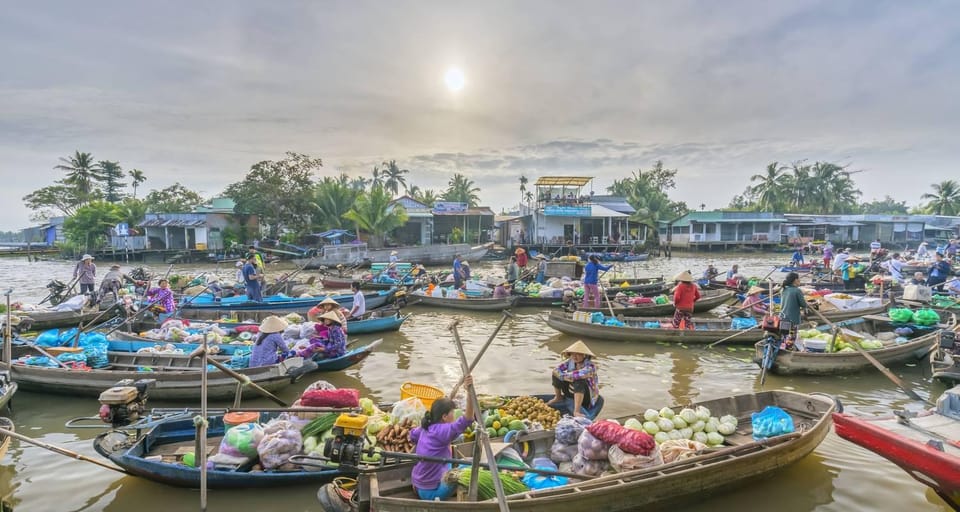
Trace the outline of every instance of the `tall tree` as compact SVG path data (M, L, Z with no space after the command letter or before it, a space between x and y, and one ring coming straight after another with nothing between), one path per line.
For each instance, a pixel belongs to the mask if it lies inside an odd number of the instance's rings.
M278 238L281 230L287 229L296 232L305 232L309 229L312 216L314 199L314 186L313 173L322 168L322 159L288 151L285 159L277 161L262 161L253 165L243 181L231 184L226 188L225 195L235 200L237 213L255 212L260 215L261 224L266 226L270 237Z
M344 214L345 218L356 223L359 229L370 234L371 245L377 247L382 246L384 238L389 232L405 223L408 217L403 207L396 203L391 203L393 198L389 192L381 185L374 185L369 192L358 197L350 210Z
M74 214L77 208L81 206L81 201L77 198L75 187L59 184L41 188L23 197L26 207L38 213L37 218L49 218L56 215L57 211L65 216L70 216Z
M441 199L441 195L432 189L427 189L418 192L417 194L412 197L418 201L424 204L429 207L433 207L437 201Z
M80 204L85 204L96 197L98 183L101 179L101 175L90 153L76 151L74 155L60 158L61 163L53 168L66 171L66 176L60 183L75 188Z
M750 183L756 183L750 190L755 202L757 209L764 211L777 211L782 208L784 204L790 200L790 191L788 187L789 182L785 173L787 168L776 162L771 162L765 169L764 173L751 176Z
M865 214L907 215L909 210L905 202L897 201L888 195L886 195L883 200L874 200L864 203L860 207L860 211Z
M921 199L929 200L924 206L925 211L932 214L950 216L960 215L960 183L954 180L945 180L938 183L932 184L933 192L922 194Z
M65 220L63 228L64 233L68 240L83 246L85 251L91 251L102 246L110 229L125 219L122 210L118 205L104 201L93 201L79 208L74 215Z
M143 201L146 211L153 213L186 213L191 211L204 203L203 197L198 193L187 188L179 183L175 184L160 190L152 190L145 197Z
M117 161L100 160L97 164L100 176L104 186L105 200L109 202L116 202L120 200L122 196L121 190L127 185L121 181L125 174Z
M666 191L676 187L677 169L666 169L661 161L657 161L649 171L637 170L627 178L616 180L607 190L612 194L624 197L631 206L636 210L629 220L647 227L647 232L657 233L658 222L662 220L669 220L685 213L687 209L685 203L671 201Z
M473 181L468 179L460 173L456 173L449 181L447 190L443 193L443 199L447 201L464 203L473 208L479 204L479 197L477 194L480 190Z
M521 175L519 178L520 185L519 190L520 188L520 202L523 203L526 197L528 179L525 175Z
M131 185L133 189L133 198L135 199L137 194L137 190L139 186L146 181L146 177L143 171L137 169L133 169L129 171L129 175L132 181Z
M407 183L404 175L409 173L410 171L406 169L401 169L397 164L395 160L391 160L388 162L386 161L382 163L383 167L382 175L385 176L383 184L386 190L390 191L394 196L398 195L401 187L405 189L407 188Z
M365 193L351 186L350 179L345 175L341 174L339 178L325 177L315 186L314 197L314 207L313 224L322 230L337 229L344 229L349 225L344 218L344 214L350 210L359 196Z

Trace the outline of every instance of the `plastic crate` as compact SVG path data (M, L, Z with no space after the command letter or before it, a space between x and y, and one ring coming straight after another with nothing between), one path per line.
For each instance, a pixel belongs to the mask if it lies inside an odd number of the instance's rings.
M400 392L401 400L413 397L420 399L424 406L428 409L430 409L434 401L445 396L444 391L432 386L408 382L401 384Z

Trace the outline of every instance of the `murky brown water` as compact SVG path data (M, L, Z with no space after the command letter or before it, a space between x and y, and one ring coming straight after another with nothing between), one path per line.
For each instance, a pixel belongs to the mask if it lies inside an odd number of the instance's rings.
M813 455L763 481L681 507L693 511L774 509L778 512L821 510L889 510L932 511L949 509L937 496L890 463L831 434ZM759 372L745 349L736 351L588 341L601 365L601 382L606 402L605 415L623 415L646 409L759 389ZM9 495L17 511L116 511L163 512L199 509L199 492L169 487L66 458L38 448L16 443L0 465L0 497ZM499 314L465 315L411 307L413 315L398 333L385 334L385 343L363 363L344 372L320 375L340 387L356 387L379 402L399 399L399 385L405 381L432 383L448 390L459 377L459 365L447 327L453 318L459 318L461 335L470 354L477 351L499 318ZM516 321L508 322L474 373L480 392L505 394L547 392L550 368L574 339L553 331L542 322L539 310L520 309ZM21 392L16 396L13 416L19 432L97 458L90 442L99 430L66 430L63 423L69 418L96 414L96 399L58 397ZM831 378L768 377L765 387L825 392L839 396L845 405L868 410L909 404L904 394L878 372ZM317 510L314 485L266 490L210 491L208 511ZM13 300L36 301L45 295L44 285L54 276L66 282L73 267L69 262L30 262L0 258L0 288L14 287ZM708 260L700 257L675 257L671 260L653 260L625 268L629 275L670 275L688 268L698 275ZM765 255L709 257L721 270L739 262L749 275L765 275L783 256ZM937 396L944 390L916 365L895 369L919 394ZM502 273L501 264L476 263L474 273ZM313 379L309 379L280 394L291 401ZM174 268L175 273L218 270L214 265ZM232 276L232 268L222 267L219 273ZM266 401L251 401L266 407ZM170 405L152 401L153 406Z

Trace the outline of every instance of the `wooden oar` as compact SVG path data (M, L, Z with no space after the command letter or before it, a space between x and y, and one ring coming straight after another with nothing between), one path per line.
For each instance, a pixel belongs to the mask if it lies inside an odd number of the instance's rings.
M509 512L509 507L506 501L506 496L499 474L493 451L491 447L489 437L485 429L478 428L477 437L483 446L496 492L500 512ZM456 319L450 326L454 339L464 378L469 374L469 367L457 328ZM474 410L474 420L479 425L483 424L482 413L473 384L469 384L467 388L468 396ZM470 487L468 493L472 500L476 500L477 492L475 479L479 477L478 459L475 455L472 466Z
M304 270L309 262L309 261L298 268L292 272L286 275L282 278L276 282L272 284L263 291L263 295L271 295L276 292L279 286L284 284L290 280L290 279Z
M37 351L44 356L51 359L55 362L61 367L65 369L71 369L66 364L61 361L39 346L34 343L29 341L23 340L23 343Z
M858 352L862 355L874 366L899 387L910 397L915 400L924 402L928 404L932 405L929 401L923 398L906 385L902 380L895 375L872 355L862 349L856 341L849 344ZM829 320L821 313L817 309L809 308L824 322L830 326L835 332L839 332L839 327Z
M474 358L474 359L468 368L468 373L472 372L478 364L481 358L489 346L495 338L508 318L514 318L513 314L505 310L500 321L481 349ZM450 396L456 396L463 381L463 375L458 381L451 391Z
M4 336L2 350L2 361L8 364L12 364L12 346L11 348L12 340L11 311L11 296L13 289L11 288L5 292L6 304L6 321L4 327Z
M116 466L110 465L68 449L40 441L4 428L0 428L0 435L9 436L13 438L53 452L62 455L78 460L88 462L115 471L126 474L126 471Z
M257 384L251 381L249 377L241 374L226 366L214 359L208 358L206 362L222 371L242 384L247 385L265 397L283 407L287 407L290 405ZM206 353L205 342L205 343L189 354L189 358L192 358L204 355ZM206 366L202 370L206 373Z
M734 334L712 343L707 346L707 348L711 348L721 343L739 336L745 333L752 331L761 327L761 324L758 324L746 329L740 331Z

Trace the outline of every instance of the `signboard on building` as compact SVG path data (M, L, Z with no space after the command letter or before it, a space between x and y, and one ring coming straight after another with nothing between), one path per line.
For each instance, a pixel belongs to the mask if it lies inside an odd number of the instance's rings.
M438 201L434 203L433 212L436 213L463 213L467 211L467 204L462 202L450 202Z
M591 214L591 210L590 206L548 206L544 208L544 215L549 216L585 217L589 217Z

